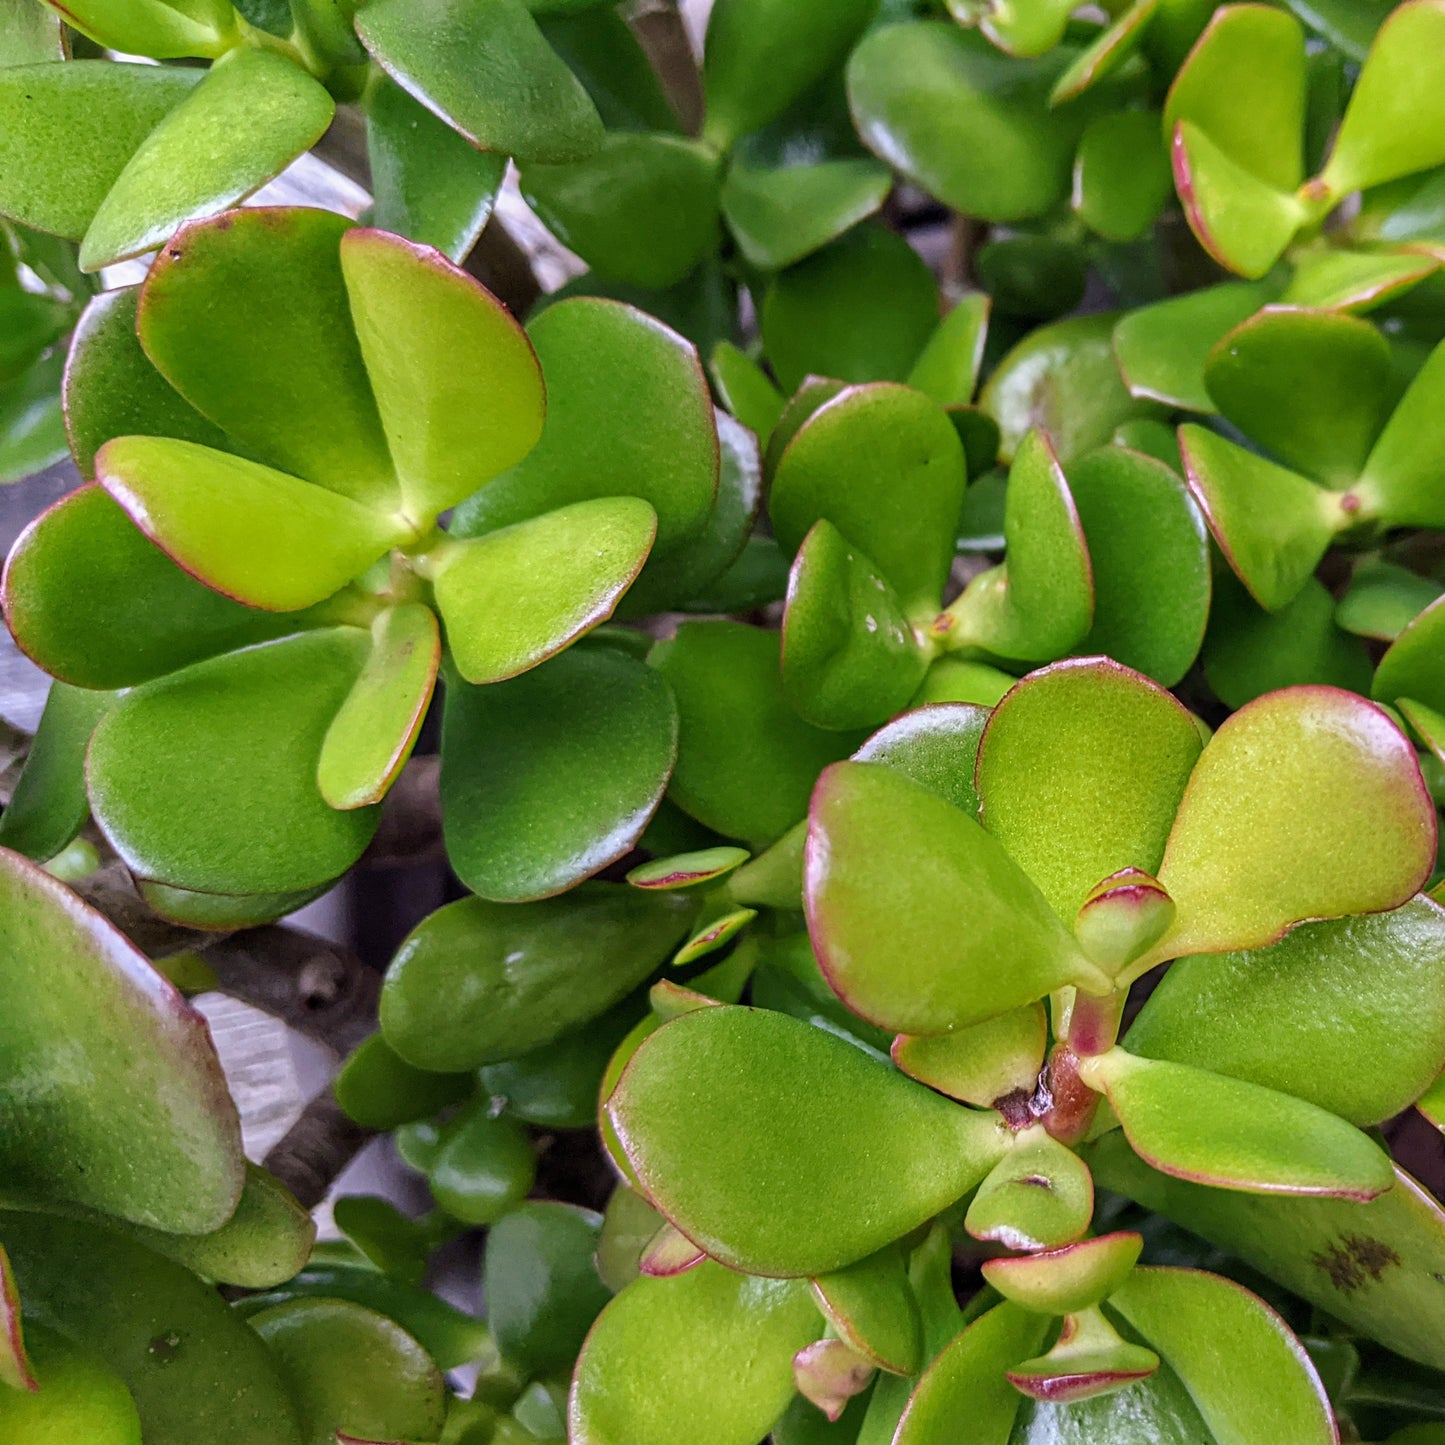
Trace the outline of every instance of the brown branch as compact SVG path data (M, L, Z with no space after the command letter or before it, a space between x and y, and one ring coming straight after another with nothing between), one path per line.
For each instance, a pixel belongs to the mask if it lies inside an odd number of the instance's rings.
M699 70L685 25L675 0L635 0L624 11L629 24L661 83L668 101L687 134L696 136L700 131L704 114L704 97Z
M329 1086L311 1100L288 1132L265 1156L262 1164L287 1187L306 1210L313 1209L324 1200L331 1186L374 1133L344 1115Z

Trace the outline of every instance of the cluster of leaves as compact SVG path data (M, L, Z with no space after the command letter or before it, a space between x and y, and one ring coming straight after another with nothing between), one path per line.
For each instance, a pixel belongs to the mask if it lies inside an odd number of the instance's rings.
M0 1437L120 1445L228 1444L755 1445L1044 1445L1326 1445L1344 1438L1436 1445L1445 1434L1445 1208L1392 1159L1379 1126L1412 1108L1445 1131L1445 912L1436 816L1445 768L1445 3L1265 5L1139 0L1099 23L1066 0L716 0L700 74L662 80L619 10L590 0L70 0L0 0L1 475L22 476L67 444L84 484L30 524L6 561L2 602L13 639L55 682L0 829ZM340 1198L330 1245L276 1180L243 1159L236 1115L202 1019L145 956L66 886L107 850L160 918L215 931L265 924L323 893L359 861L433 712L447 859L467 894L419 923L386 970L379 1025L335 1080L339 1106L425 1179L436 1209L413 1219L379 1198ZM590 269L520 322L465 269L512 158L535 213ZM365 119L372 214L233 206L322 139L340 107ZM422 1287L436 1250L484 1228L484 1324ZM616 1178L603 1214L538 1183L541 1153L598 1147ZM974 288L940 284L905 231L942 218ZM100 269L155 250L141 285L98 290Z

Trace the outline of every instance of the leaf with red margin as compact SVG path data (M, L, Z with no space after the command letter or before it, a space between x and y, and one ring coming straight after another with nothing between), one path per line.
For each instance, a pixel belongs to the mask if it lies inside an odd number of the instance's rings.
M1156 1373L1160 1359L1152 1350L1124 1341L1096 1306L1066 1316L1060 1335L1047 1355L1024 1361L1005 1372L1011 1384L1023 1394L1050 1403L1069 1403L1099 1397L1125 1388Z
M1133 1232L1116 1232L1084 1240L1051 1251L986 1260L981 1267L985 1280L1010 1301L1033 1312L1049 1315L1066 1314L1099 1303L1120 1286L1137 1262L1143 1246L1142 1236Z
M4 1248L0 1245L0 1383L12 1389L36 1393L39 1388L26 1353L23 1334L20 1300L12 1268Z
M814 1278L813 1289L816 1300L841 1339L872 1364L902 1376L917 1373L923 1354L922 1321L918 1303L910 1285L903 1253L895 1246L891 1246L842 1270Z

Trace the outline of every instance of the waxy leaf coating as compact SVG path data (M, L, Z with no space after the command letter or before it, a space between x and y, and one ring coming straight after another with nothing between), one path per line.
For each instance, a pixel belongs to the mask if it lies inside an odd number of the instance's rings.
M965 1228L973 1238L996 1241L1013 1250L1034 1251L1055 1249L1083 1237L1093 1212L1094 1188L1087 1166L1072 1151L1046 1133L1042 1126L1034 1125L1010 1137L1010 1147L979 1187L965 1215Z
M698 1010L671 1022L641 1045L608 1104L608 1112L646 1193L669 1220L716 1259L750 1272L785 1276L826 1274L875 1252L955 1201L984 1175L1004 1147L994 1116L969 1111L941 1098L834 1035L772 1012L725 1006ZM701 1077L711 1082L705 1093L687 1083ZM768 1211L755 1209L758 1197L771 1199Z
M923 1347L921 1315L909 1282L903 1253L893 1246L837 1272L817 1277L813 1282L814 1296L841 1340L871 1364L901 1375L913 1374L919 1366Z
M1134 1268L1143 1246L1142 1235L1128 1231L1103 1235L1044 1252L986 1260L981 1267L985 1280L1013 1303L1031 1311L1049 1315L1065 1314L1095 1305L1114 1293Z

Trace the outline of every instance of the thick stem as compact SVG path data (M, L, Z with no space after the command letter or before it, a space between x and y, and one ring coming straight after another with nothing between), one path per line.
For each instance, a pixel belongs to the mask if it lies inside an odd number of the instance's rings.
M288 1132L266 1155L262 1164L292 1192L304 1209L313 1209L323 1201L334 1182L374 1133L344 1115L329 1086L309 1103Z

